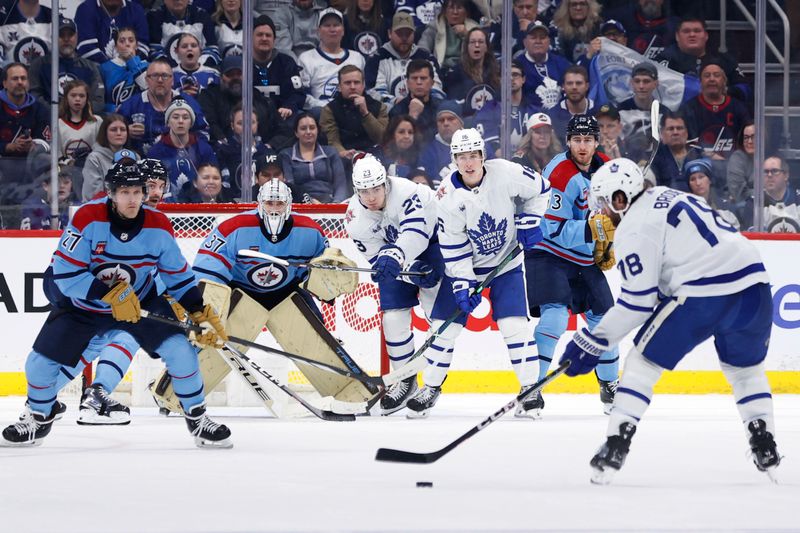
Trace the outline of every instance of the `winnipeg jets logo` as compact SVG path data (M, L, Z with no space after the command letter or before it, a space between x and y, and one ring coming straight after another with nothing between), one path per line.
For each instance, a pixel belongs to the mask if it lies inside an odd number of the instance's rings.
M506 240L507 220L503 219L498 226L495 219L483 212L478 221L478 226L476 230L468 229L467 231L470 239L476 247L479 254L484 255L492 255L498 252L505 244Z
M275 264L259 265L248 272L247 276L251 284L255 286L267 289L279 286L287 277L287 272L285 268L280 265Z
M395 243L397 239L399 234L397 228L391 225L390 225L385 228L385 238L388 243Z
M104 263L93 269L93 273L98 280L110 287L121 281L127 282L128 284L133 285L136 278L135 272L129 265L114 263Z

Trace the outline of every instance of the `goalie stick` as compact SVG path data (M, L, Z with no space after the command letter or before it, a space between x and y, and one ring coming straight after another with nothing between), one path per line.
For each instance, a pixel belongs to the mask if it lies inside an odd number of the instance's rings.
M254 250L246 249L240 249L237 253L238 255L262 259L287 267L313 268L338 271L351 272L374 273L374 269L369 268L344 266L318 263L310 263L302 261L287 260ZM430 273L430 271L423 272L407 271L400 271L399 276L424 276Z
M526 398L532 394L539 391L546 385L564 372L570 365L570 361L565 361L531 387L517 396L498 410L462 435L438 451L423 453L412 452L387 448L379 448L375 457L375 461L424 464L433 463L462 443L476 434L513 409Z
M651 136L654 142L654 146L650 157L642 172L643 176L650 169L661 143L660 132L660 103L658 100L654 99L651 105L650 115L651 125Z

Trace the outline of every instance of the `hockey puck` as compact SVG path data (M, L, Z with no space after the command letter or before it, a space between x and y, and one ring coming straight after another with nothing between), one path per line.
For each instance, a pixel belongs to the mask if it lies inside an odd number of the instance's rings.
M416 483L416 487L421 488L430 488L434 487L432 482L423 481L419 481L417 482Z

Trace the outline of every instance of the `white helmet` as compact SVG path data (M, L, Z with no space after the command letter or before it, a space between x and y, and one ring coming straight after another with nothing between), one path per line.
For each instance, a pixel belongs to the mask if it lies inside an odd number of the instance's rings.
M381 162L371 154L365 154L355 162L353 166L352 177L353 185L356 190L362 190L371 189L378 186L386 184L387 178L387 174L385 169Z
M292 197L291 192L287 185L278 179L274 178L264 183L260 188L257 199L258 203L258 212L268 232L274 237L280 233L291 212L292 202ZM265 205L269 201L283 202L284 206L278 208Z
M476 151L480 151L484 159L486 158L484 140L478 130L474 128L466 128L458 130L453 134L450 145L450 151L452 159L454 163L457 154Z
M634 162L625 158L617 158L607 162L594 173L591 180L589 201L592 208L597 209L607 206L614 212L622 215L627 211L633 199L644 190L644 179L640 167ZM628 204L624 209L618 210L613 207L612 200L613 196L616 191L620 191L626 195Z

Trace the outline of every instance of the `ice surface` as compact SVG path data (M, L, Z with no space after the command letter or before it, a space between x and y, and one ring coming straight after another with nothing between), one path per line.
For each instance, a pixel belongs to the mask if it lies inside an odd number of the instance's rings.
M661 531L800 530L800 465L800 395L775 397L778 448L786 457L778 472L782 484L774 485L746 459L746 437L730 396L656 396L634 439L627 464L608 488L590 485L588 461L604 439L606 420L596 396L549 394L543 421L520 420L507 415L432 465L403 465L374 462L375 449L385 446L418 451L438 450L508 401L508 395L444 395L427 420L406 420L400 412L390 417L336 423L310 419L287 421L268 418L262 409L216 408L211 414L231 427L235 446L232 450L202 450L195 448L182 419L157 417L154 409L134 409L132 424L120 427L82 427L75 424L77 406L73 403L41 447L30 449L0 448L0 532L137 532L374 531L513 531L550 530ZM0 419L4 425L17 419L23 398L0 398ZM416 488L416 481L433 481L433 488Z

